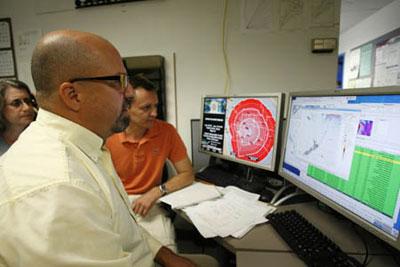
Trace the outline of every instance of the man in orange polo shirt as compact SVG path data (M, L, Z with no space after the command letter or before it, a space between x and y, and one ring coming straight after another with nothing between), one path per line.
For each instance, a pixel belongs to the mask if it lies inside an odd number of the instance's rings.
M185 146L179 135L173 126L166 122L156 119L157 113L158 99L155 86L142 75L136 75L131 81L133 92L127 113L129 120L129 125L123 132L112 135L107 141L106 145L110 151L114 165L132 202L132 209L139 216L137 221L157 239L164 245L176 251L175 235L173 225L163 209L155 202L163 195L180 189L191 184L194 179L191 163L188 157ZM171 161L176 169L177 175L171 178L166 183L161 184L163 167L167 158Z

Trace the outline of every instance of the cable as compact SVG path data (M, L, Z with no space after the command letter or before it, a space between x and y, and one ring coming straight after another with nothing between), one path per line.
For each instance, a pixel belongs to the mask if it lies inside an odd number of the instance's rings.
M222 49L224 61L225 69L225 73L226 75L225 80L224 93L225 95L229 95L231 79L230 75L230 71L228 62L225 44L225 39L226 21L226 16L228 4L228 0L224 0L224 4L222 28Z
M284 191L289 188L293 186L290 184L284 186L275 193L273 198L271 199L270 204L272 204L273 205Z
M173 73L174 85L174 89L175 113L175 126L177 130L178 128L178 104L177 85L176 68L176 54L177 53L173 52Z
M399 251L389 244L382 240L378 239L377 240L379 243L391 256L394 262L399 266L400 266L400 255Z
M275 202L273 205L276 207L278 206L285 201L286 201L286 200L298 195L302 195L305 193L301 192L295 191L297 192L294 192L290 194L289 194Z
M364 260L362 264L362 266L367 266L369 264L368 260L369 256L369 252L368 245L363 235L360 233L359 232L355 224L353 222L351 225L355 232L359 237L364 245L365 249L365 255Z

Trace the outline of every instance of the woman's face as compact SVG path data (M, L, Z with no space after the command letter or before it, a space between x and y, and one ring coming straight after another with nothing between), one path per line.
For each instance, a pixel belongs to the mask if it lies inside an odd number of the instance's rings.
M21 89L17 89L13 87L6 88L5 97L5 101L3 111L3 115L7 122L9 126L13 126L26 127L34 120L35 115L35 111L33 107L32 100L29 95L25 90Z

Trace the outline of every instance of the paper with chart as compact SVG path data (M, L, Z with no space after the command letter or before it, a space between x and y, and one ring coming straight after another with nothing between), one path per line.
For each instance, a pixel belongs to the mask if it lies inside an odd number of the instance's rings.
M241 27L242 31L269 31L273 30L274 10L273 0L244 0L242 3L242 12Z
M330 27L334 25L335 21L335 0L311 0L311 26L318 27Z
M358 48L351 51L350 54L348 62L348 79L355 79L359 77L360 64L360 60L361 50L362 49Z
M376 48L375 58L374 81L374 86L391 86L400 84L400 36L390 41L386 44Z
M222 192L223 195L225 195L231 192L237 196L241 198L244 198L250 201L256 201L259 199L260 195L258 194L249 192L241 189L235 186L228 186L224 187L219 187L219 191Z
M0 48L11 48L11 40L10 25L8 21L0 21Z
M1 50L0 53L0 77L6 77L13 76L15 75L14 62L13 56L12 54L12 50Z
M305 14L304 7L305 5L304 0L283 0L279 1L280 6L279 11L279 30L295 30L304 28L304 12Z
M256 225L267 221L268 220L264 217L275 210L275 208L264 203L260 203L256 200L252 200L232 190L227 193L222 197L215 200L203 202L197 205L185 208L184 212L188 215L192 222L203 237L208 238L219 236L222 237L232 236L237 238L241 237L249 231Z
M189 186L160 198L160 202L161 201L170 205L174 209L179 209L202 202L203 201L217 198L222 195L214 185L206 184L204 183L196 182Z

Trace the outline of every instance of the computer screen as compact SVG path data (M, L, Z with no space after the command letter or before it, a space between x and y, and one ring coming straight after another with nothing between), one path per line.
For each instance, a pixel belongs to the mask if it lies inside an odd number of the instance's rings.
M282 93L273 93L273 94L253 96L206 96L202 98L201 127L201 132L200 151L205 152L217 157L274 172L276 163L277 142L278 138L281 113Z
M191 146L192 164L194 172L197 172L205 167L209 164L210 160L210 155L203 153L202 154L199 150L200 134L200 123L201 123L200 119L191 119Z
M289 94L289 101L285 135L282 144L281 163L279 169L279 174L289 181L387 242L396 248L400 249L399 233L400 227L399 211L400 205L400 134L400 87L395 88L373 88L354 90L339 90L326 92L293 93Z

